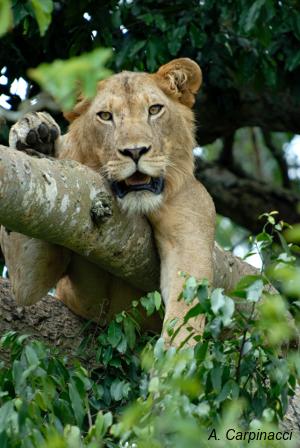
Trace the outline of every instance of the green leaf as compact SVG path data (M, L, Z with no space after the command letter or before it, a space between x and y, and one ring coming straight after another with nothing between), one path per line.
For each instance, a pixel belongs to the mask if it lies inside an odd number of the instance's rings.
M222 314L222 322L225 327L228 326L231 322L235 307L234 302L230 297L224 296L225 298L225 302L221 310Z
M300 243L300 224L296 224L292 226L292 228L287 229L284 234L288 242Z
M111 412L108 412L104 414L100 411L97 415L95 423L96 435L98 438L102 438L106 433L109 428L111 427L113 419Z
M68 387L71 404L78 426L81 426L84 418L85 416L85 411L83 405L83 400L78 390L76 383L72 380L71 381Z
M181 26L174 28L170 37L168 44L168 48L172 56L176 56L180 49L182 45L183 37L185 36L186 32L186 26L184 25L185 26Z
M161 294L159 292L155 291L154 294L154 301L155 307L157 311L160 309L162 301L161 296Z
M260 14L261 10L261 9L264 5L266 1L267 0L256 0L252 5L249 10L246 17L244 28L246 32L249 32L256 24L256 22Z
M37 354L34 349L31 345L27 345L24 350L24 352L28 361L29 366L32 365L36 366L39 364L39 360Z
M8 448L10 447L10 443L7 434L6 436L6 431L5 433L4 431L0 433L0 444L1 448Z
M190 319L196 316L200 315L203 310L202 305L198 303L198 304L193 307L188 311L184 317L184 323L187 323L189 319Z
M43 37L48 27L51 22L51 17L53 8L53 4L52 0L30 0L31 3L39 26L40 33Z
M219 335L221 330L222 320L223 319L219 316L214 319L213 319L209 325L209 330L210 330L213 337L214 338L216 339Z
M201 29L197 27L193 24L192 23L189 29L189 33L192 45L195 48L202 48L205 43L207 38L205 34L206 33L201 32Z
M117 346L121 340L122 336L122 332L120 326L114 321L113 321L109 324L108 331L108 341L114 349Z
M209 294L208 293L208 282L204 280L198 286L197 291L197 295L198 299L201 304L204 304L205 301L208 301Z
M210 372L212 384L214 389L216 393L219 393L221 391L222 381L222 376L223 368L219 365L212 369L211 374Z
M165 350L164 349L164 340L163 338L159 338L156 343L154 347L154 355L156 359L161 359L163 356Z
M232 389L232 386L233 380L230 380L226 382L221 391L221 392L216 399L216 401L220 403L227 399L228 398Z
M69 448L83 448L83 446L81 440L81 436L80 429L76 426L67 425L64 430L64 435L66 439Z
M160 31L165 32L167 30L168 26L168 24L165 18L162 14L156 14L152 17L154 17L154 21L156 26L158 27Z
M160 42L154 37L152 37L150 41L147 42L146 49L146 53L147 67L150 72L152 72L156 69L157 65L157 56Z
M248 301L252 302L256 302L261 298L264 286L264 284L262 280L260 278L253 283L246 289L246 297Z
M154 297L152 293L150 293L146 296L141 298L140 300L142 305L145 309L147 313L147 317L148 316L152 315L155 309L155 306Z
M128 345L131 350L135 347L136 339L136 335L135 326L132 320L128 317L126 317L123 322L124 331L127 341Z
M116 348L118 352L122 354L126 353L127 347L127 340L124 334L122 332L121 340L118 344Z
M128 383L125 383L125 381L117 379L115 379L112 383L110 388L110 392L111 396L114 401L121 401L122 399L127 397L129 392L128 385Z
M17 413L15 412L13 402L9 401L4 404L4 405L0 407L0 426L1 430L8 428L9 425L12 420L16 417L17 417Z
M77 57L71 58L65 61L61 60L57 60L50 64L45 63L40 65L36 68L28 71L30 77L38 83L43 89L51 94L58 102L64 110L71 110L75 103L78 95L78 86L80 86L82 95L87 98L92 98L96 93L97 82L110 75L111 71L105 68L104 65L111 56L111 50L99 48L89 53L83 54Z
M292 71L296 69L300 64L300 51L296 52L292 52L288 58L287 59L286 64L286 68L288 71Z
M12 26L13 24L13 20L11 2L10 0L1 0L0 3L0 37L4 35Z
M139 40L132 46L129 53L129 57L132 57L136 55L141 49L145 47L146 43L146 41L144 40Z
M158 392L159 390L160 383L159 382L159 378L157 377L153 377L152 379L151 377L151 381L150 379L148 390L149 388L149 392Z
M223 293L223 289L219 288L215 289L214 289L211 295L211 307L214 314L218 314L218 312L222 307L225 303L225 298Z
M207 353L208 347L208 342L204 342L196 345L195 350L195 357L198 361L200 364L205 358Z
M182 295L184 299L187 303L191 303L195 296L197 291L196 292L197 284L198 284L196 279L194 278L196 277L190 277L185 281L183 290Z
M239 297L246 298L248 289L251 285L261 279L262 278L258 275L247 275L242 278L237 284L234 289L230 294L233 296L237 296Z

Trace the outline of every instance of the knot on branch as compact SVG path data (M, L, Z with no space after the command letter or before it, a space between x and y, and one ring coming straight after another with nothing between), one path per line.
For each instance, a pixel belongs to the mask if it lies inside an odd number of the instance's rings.
M105 192L98 192L92 202L90 213L93 222L97 225L101 224L103 221L112 216L113 212L112 211L112 200L110 195Z

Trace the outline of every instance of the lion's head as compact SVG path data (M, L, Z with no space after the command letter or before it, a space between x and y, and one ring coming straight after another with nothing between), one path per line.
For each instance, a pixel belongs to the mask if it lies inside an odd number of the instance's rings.
M194 117L191 109L202 80L201 71L198 65L190 59L183 58L174 60L163 66L154 74L130 72L121 72L99 83L96 96L93 100L80 99L72 112L65 114L71 123L69 136L71 140L69 156L105 174L122 208L132 212L150 213L160 206L166 196L174 194L183 183L187 175L193 175Z

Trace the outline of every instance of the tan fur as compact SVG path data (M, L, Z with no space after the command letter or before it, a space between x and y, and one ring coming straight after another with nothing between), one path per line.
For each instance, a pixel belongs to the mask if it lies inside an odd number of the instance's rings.
M212 252L214 237L215 212L213 203L205 188L193 177L194 117L191 109L202 80L201 71L196 63L183 57L162 66L156 74L123 72L99 83L96 97L90 101L81 98L73 111L65 114L71 122L69 132L57 140L56 147L58 157L76 160L92 168L111 181L120 181L132 175L137 170L153 177L165 176L165 189L159 196L149 192L132 192L119 201L121 207L131 213L142 213L146 215L153 227L161 259L161 288L166 307L166 320L183 317L188 307L178 298L182 285L182 278L177 275L179 270L212 281ZM107 317L111 317L112 311L117 311L129 305L131 299L136 298L140 293L79 257L73 256L65 277L58 283L58 296L75 312L85 317L95 319L108 302L109 312L105 311ZM123 156L119 149L152 146L150 150L139 159L137 168L132 158ZM113 121L104 122L97 115L99 111L110 111L113 115ZM149 107L154 104L163 104L162 112L153 116L149 116ZM204 319L199 319L191 324L201 329ZM177 343L188 335L182 330L178 336Z

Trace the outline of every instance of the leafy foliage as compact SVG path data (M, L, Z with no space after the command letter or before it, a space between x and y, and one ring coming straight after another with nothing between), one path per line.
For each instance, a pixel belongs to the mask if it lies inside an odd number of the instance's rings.
M0 37L6 33L12 24L12 16L11 5L9 0L3 0L0 4Z
M2 0L0 4L0 15L1 19L0 32L0 36L6 33L13 24L13 19L12 8L15 12L14 16L16 25L18 22L18 20L22 19L28 15L35 17L39 27L40 35L44 35L51 21L53 8L53 4L52 0L45 0L41 1L35 0L29 0L25 5L16 1L11 2L10 0Z
M181 300L185 300L192 306L182 325L188 325L189 318L205 312L207 319L204 335L191 335L197 343L194 348L178 350L166 347L160 338L156 343L151 335L140 337L137 321L138 304L134 302L132 311L119 314L97 338L98 348L95 354L95 365L87 372L83 355L90 339L84 339L73 361L62 358L52 349L11 332L2 337L1 346L12 353L10 363L0 365L0 447L27 448L112 447L199 447L199 441L207 446L208 430L215 427L221 435L234 422L236 429L274 430L286 411L288 398L293 395L300 373L300 360L297 351L285 348L298 336L289 313L299 322L299 267L295 258L300 248L294 244L287 244L281 234L287 225L276 221L274 214L267 214L265 228L252 242L262 255L264 266L263 275L244 278L229 295L218 289L210 292L207 284L187 277ZM93 95L96 78L108 74L104 66L109 54L97 47L113 48L112 69L154 70L161 64L174 57L187 56L197 59L203 70L206 90L215 106L228 115L234 114L242 94L279 92L288 85L291 103L299 104L300 36L300 12L298 1L256 0L252 2L219 0L186 2L175 0L171 4L163 1L112 1L101 4L95 1L39 1L1 0L0 5L1 67L6 67L7 85L1 85L1 90L7 95L14 110L21 100L9 91L13 80L21 76L30 82L30 95L39 92L39 86L28 79L28 70L44 61L48 63L30 72L34 80L47 89L65 106L71 108L78 79L88 95ZM161 298L156 292L140 300L148 315L161 310ZM274 281L279 294L269 295L265 289ZM175 340L176 332L170 327L170 334ZM277 446L270 441L266 446ZM14 33L8 32L14 24Z
M57 99L61 107L69 109L75 100L74 87L79 80L86 93L92 94L98 76L102 78L108 74L103 65L101 48L112 48L112 56L108 63L111 71L130 70L156 70L158 66L175 57L190 57L198 61L203 71L204 87L200 94L198 104L202 107L197 128L197 137L201 144L211 143L218 137L227 137L243 126L262 126L263 132L276 130L297 132L300 97L299 81L300 69L299 43L300 10L298 1L258 0L250 2L243 0L231 1L225 0L193 1L174 0L171 5L160 0L110 1L99 4L96 0L45 1L25 0L1 0L0 31L2 35L0 49L0 71L8 81L0 80L0 92L14 111L19 108L21 99L13 83L21 77L29 84L25 97L33 97L42 89L48 89ZM283 139L273 134L269 138L270 145L265 142L261 132L257 129L240 129L233 153L226 158L231 161L229 168L246 177L252 177L292 189L300 187L291 171L297 172L297 165L291 170L286 162L284 144L292 139L292 134L283 133ZM0 131L0 142L6 144L9 125L1 122ZM60 113L56 117L61 125L66 126ZM222 158L214 160L219 164L225 164ZM83 74L83 67L86 63L89 68ZM252 221L248 229L255 229ZM0 114L10 116L0 109ZM207 152L212 153L211 146Z
M102 46L114 49L115 56L111 61L113 69L119 70L123 68L154 71L160 64L180 55L191 57L199 61L204 72L206 85L219 91L225 89L262 91L267 87L271 89L279 89L284 85L289 84L292 92L299 97L299 89L296 82L300 67L300 13L298 1L292 0L281 2L274 0L258 0L251 2L240 0L233 3L226 0L198 1L194 0L187 3L180 0L176 0L170 5L160 0L154 4L152 0L129 2L125 1L119 2L111 1L101 5L96 1L56 1L50 25L53 4L51 0L40 2L33 0L23 2L16 0L12 2L15 32L5 36L0 54L0 59L8 68L8 76L12 79L17 76L26 77L26 70L30 67L36 66L42 55L49 61L57 59L65 59ZM3 33L10 25L9 0L1 2L4 13L1 17ZM37 30L35 19L40 26Z
M294 251L296 247L287 244L282 235L285 224L276 220L276 214L265 215L266 223L262 232L253 240L262 250L277 253L261 275L244 277L228 296L221 288L210 291L207 283L187 276L181 298L191 305L182 325L188 325L189 318L202 313L206 314L206 325L203 335L191 334L197 344L193 347L179 349L165 346L161 338L155 342L151 335L140 337L137 323L141 305L150 314L161 311L161 299L157 291L134 303L131 311L118 314L105 331L97 335L98 347L92 367L89 372L77 358L83 359L90 338L83 340L72 362L42 344L11 332L1 338L1 347L11 352L11 362L0 365L0 447L48 448L99 447L172 447L227 446L225 434L230 427L238 431L277 431L277 426L286 411L289 397L293 396L300 373L300 357L298 351L287 347L298 336L289 312L298 318L298 297L268 292L270 271L285 292L286 280L276 274L283 264L292 274L296 264L293 256L288 256L286 251ZM253 440L251 447L293 446L290 442ZM207 441L212 429L216 429L220 441ZM274 251L274 238L279 235L279 247ZM170 327L170 334L176 342L176 332ZM239 442L239 446L248 446L248 439Z
M65 61L57 60L50 64L41 64L38 68L29 70L30 77L36 81L58 101L65 110L70 110L74 105L79 92L89 99L94 96L96 92L96 86L98 81L110 75L112 72L104 68L105 63L111 55L110 50L98 49L91 52Z

